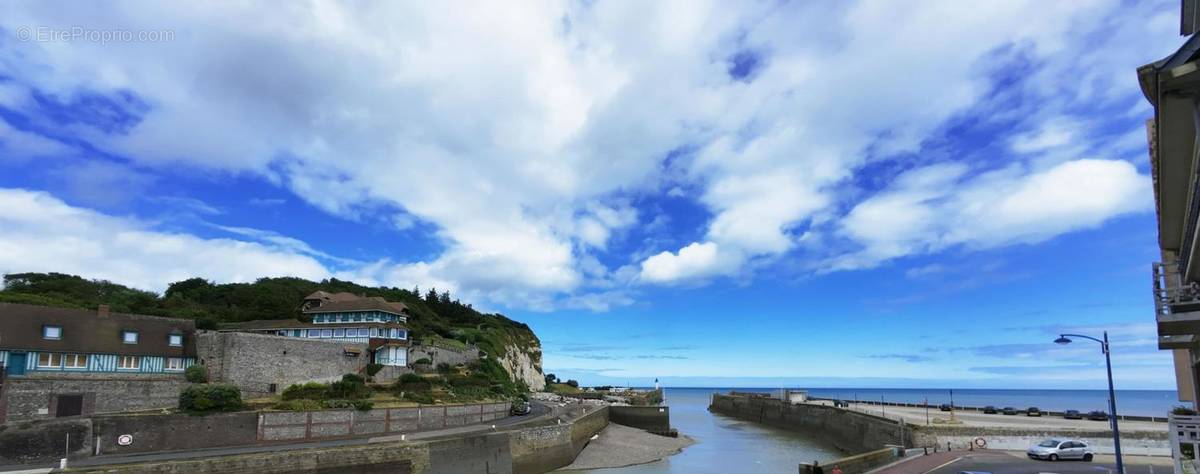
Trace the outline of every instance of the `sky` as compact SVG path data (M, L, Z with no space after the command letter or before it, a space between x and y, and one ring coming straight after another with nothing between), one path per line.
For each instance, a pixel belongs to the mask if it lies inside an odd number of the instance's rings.
M1153 115L1137 84L1135 69L1178 48L1178 2L1082 0L755 2L601 0L566 2L187 2L5 3L0 27L0 272L66 272L160 292L172 282L198 276L217 282L248 282L267 275L346 279L369 285L446 290L469 303L529 323L543 342L545 371L590 384L709 386L1103 388L1103 356L1095 343L1051 344L1060 332L1110 333L1118 389L1170 389L1174 382L1169 353L1157 351L1149 265L1159 257L1144 122Z

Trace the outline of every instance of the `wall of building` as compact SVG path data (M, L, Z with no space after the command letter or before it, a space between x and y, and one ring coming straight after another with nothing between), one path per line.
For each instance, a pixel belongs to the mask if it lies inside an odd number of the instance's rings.
M125 374L38 372L16 377L7 377L0 392L0 421L9 422L53 418L56 413L57 395L83 395L83 414L104 413L178 407L178 395L186 384L183 374Z
M610 422L641 429L652 433L663 434L670 432L669 407L665 406L614 406L609 407L609 418Z
M311 381L324 382L339 380L345 373L359 373L371 360L365 344L350 343L234 332L200 331L197 335L197 350L200 361L207 369L210 381L227 383L237 386L247 398L266 396L271 393L270 385L275 384L276 393L291 385ZM359 353L355 356L346 356L346 347L356 348Z
M709 410L713 412L792 430L819 434L831 442L839 449L849 453L859 453L879 449L888 445L898 445L913 446L911 427L893 420L823 405L798 404L794 405L774 398L720 395L714 394Z

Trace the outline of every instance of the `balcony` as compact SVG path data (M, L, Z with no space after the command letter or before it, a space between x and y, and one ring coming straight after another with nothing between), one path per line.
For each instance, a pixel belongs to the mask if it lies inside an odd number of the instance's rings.
M1184 349L1194 347L1200 334L1200 286L1194 283L1184 284L1179 275L1178 266L1171 262L1153 264L1153 288L1155 301L1156 319L1159 338L1159 349Z

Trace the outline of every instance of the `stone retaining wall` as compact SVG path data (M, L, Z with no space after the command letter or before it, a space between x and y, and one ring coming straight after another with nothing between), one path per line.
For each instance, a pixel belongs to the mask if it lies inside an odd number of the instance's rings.
M365 435L420 431L475 424L507 417L511 406L508 402L495 403L380 409L363 411L353 410L327 410L303 412L263 412L258 415L258 440L270 442L312 440Z
M843 474L861 474L894 461L903 456L902 448L884 448L873 451L837 459L820 462L824 470L832 471L833 467L839 467ZM813 466L805 463L801 472L808 474L813 473Z
M25 375L7 378L0 393L0 403L8 415L2 420L8 422L55 418L56 395L83 395L83 414L103 413L177 407L179 393L186 384L183 374L145 374L30 372Z
M235 332L200 331L197 335L197 350L200 361L207 370L210 381L231 384L238 387L244 397L251 398L271 395L273 384L275 393L281 392L290 385L308 382L330 382L338 380L345 374L363 372L370 359L366 344ZM358 353L348 355L347 348L354 348Z
M560 423L525 428L511 433L510 450L512 458L513 472L517 474L532 474L548 472L570 464L586 446L591 437L607 426L610 412L607 406L593 407L590 412L581 406L571 417Z

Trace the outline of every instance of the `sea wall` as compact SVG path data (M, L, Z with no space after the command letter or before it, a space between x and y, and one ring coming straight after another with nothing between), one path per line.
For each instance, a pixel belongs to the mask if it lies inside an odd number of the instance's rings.
M831 470L835 467L841 468L842 474L860 474L894 461L903 456L902 448L885 448L832 460L820 461L824 469ZM811 464L801 464L803 474L811 474L815 470Z
M64 419L17 423L0 426L0 465L56 461L68 453L72 457L90 455L92 448L92 427L90 419L73 417Z
M606 427L609 421L610 407L602 406L586 412L586 407L582 406L568 414L568 419L559 424L556 418L555 423L525 428L511 433L511 450L514 474L534 474L552 471L572 463L594 435Z
M237 412L194 416L183 414L157 414L97 416L92 418L93 438L99 443L98 452L102 454L129 454L191 449L252 445L257 442L258 414L254 412ZM117 441L123 435L129 436L127 444L123 445Z
M610 422L641 429L655 434L665 434L671 431L669 412L669 407L665 406L609 406L610 413L609 418Z
M312 381L327 382L338 380L346 373L359 373L369 363L369 355L365 344L236 332L224 332L202 331L197 334L197 348L199 359L207 370L210 381L228 383L239 388L245 398L259 397L282 391L290 385ZM356 353L347 351L347 347L356 349Z
M201 472L224 473L331 473L345 472L370 473L459 474L457 473L540 474L570 464L591 438L608 424L608 407L580 407L571 408L562 416L535 421L531 426L523 426L506 431L463 434L427 441L387 441L336 447L281 450L193 459L120 465L122 473L182 473ZM66 472L112 472L112 466L71 468Z
M872 415L844 410L824 405L790 404L777 399L755 396L734 396L714 394L708 409L712 412L791 430L818 434L841 450L851 453L860 453L880 449L889 445L913 446L911 426L900 422Z

